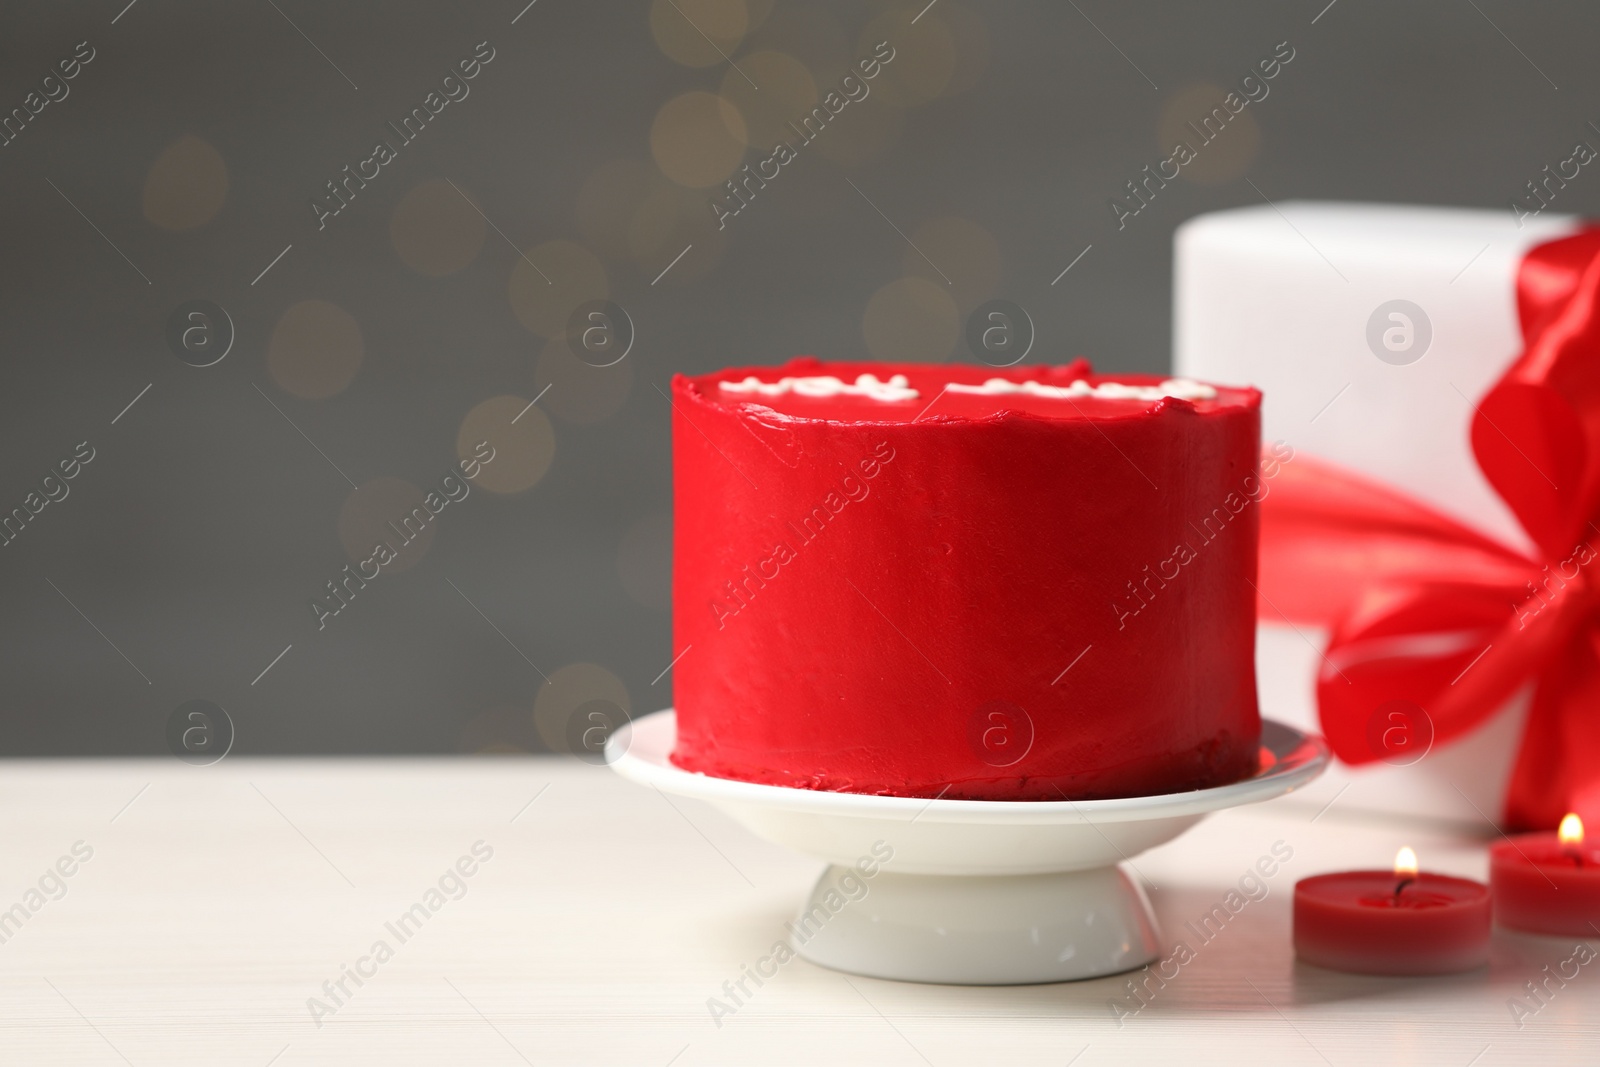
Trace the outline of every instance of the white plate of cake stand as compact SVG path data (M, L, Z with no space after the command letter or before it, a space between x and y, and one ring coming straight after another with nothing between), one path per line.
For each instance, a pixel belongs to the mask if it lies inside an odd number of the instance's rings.
M1324 741L1276 722L1263 721L1262 769L1250 778L1221 787L1157 796L1088 801L1022 802L906 798L787 788L712 777L682 770L668 760L675 740L675 715L670 709L648 715L616 731L607 742L606 759L618 773L637 783L710 803L760 836L829 862L789 930L797 954L825 967L860 975L906 981L980 985L1027 984L1092 978L1139 968L1162 954L1154 914L1142 889L1119 864L1174 838L1213 811L1269 800L1304 786L1322 772L1329 758Z

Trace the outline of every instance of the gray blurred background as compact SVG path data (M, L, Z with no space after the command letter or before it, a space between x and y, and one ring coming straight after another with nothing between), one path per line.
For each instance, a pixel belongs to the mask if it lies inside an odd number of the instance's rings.
M1161 371L1169 362L1170 241L1174 225L1199 212L1279 198L1390 200L1499 208L1582 138L1600 145L1595 6L1491 0L1186 3L799 3L794 0L523 1L428 3L7 3L0 38L0 109L22 108L0 153L0 337L0 512L39 509L0 550L3 755L162 753L174 708L201 699L228 710L238 753L439 753L560 749L572 710L605 699L640 714L671 702L669 406L662 393L670 376L792 356L969 360L961 324L987 298L1024 306L1038 330L1029 363L1089 356L1100 369ZM884 39L896 50L862 101L852 103L720 232L708 204L732 169L767 155L780 132ZM1214 144L1120 231L1107 202L1283 41L1295 57ZM471 489L320 629L312 601L336 578L484 438L496 454ZM600 370L579 360L562 336L573 309L596 298L624 307L637 335L625 360ZM212 366L166 339L175 309L206 299L232 319L232 347ZM409 145L391 130L483 42L494 55ZM320 231L312 202L385 139L398 147L393 159ZM1600 178L1586 170L1559 195L1554 211L1595 212ZM70 482L43 480L84 441L95 455ZM189 339L222 344L228 327L215 322ZM93 50L68 81L57 64Z

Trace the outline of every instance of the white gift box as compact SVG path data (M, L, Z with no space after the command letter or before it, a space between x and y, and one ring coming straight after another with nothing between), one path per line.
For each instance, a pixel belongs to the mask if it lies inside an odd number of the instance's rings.
M1516 219L1509 209L1500 211L1348 203L1287 202L1206 214L1181 225L1175 236L1174 372L1201 380L1256 386L1264 392L1263 436L1383 482L1517 549L1532 552L1531 543L1475 463L1468 436L1474 407L1523 350L1515 297L1518 266L1531 247L1577 231L1580 221L1567 215ZM1479 823L1499 817L1529 698L1525 691L1476 733L1406 766L1336 766L1305 798L1324 805L1337 795L1339 807ZM1302 625L1291 627L1264 608L1256 655L1263 715L1316 730L1315 676L1327 632Z

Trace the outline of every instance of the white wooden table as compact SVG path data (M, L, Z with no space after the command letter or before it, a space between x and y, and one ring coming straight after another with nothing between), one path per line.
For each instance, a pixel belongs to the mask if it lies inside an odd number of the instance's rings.
M1508 1004L1550 965L1572 956L1573 942L1497 934L1489 971L1441 980L1360 978L1323 972L1294 963L1288 934L1292 881L1318 871L1387 864L1400 843L1416 847L1428 868L1484 878L1484 843L1440 829L1393 826L1294 799L1217 815L1174 843L1139 859L1169 943L1183 939L1196 955L1134 1015L1124 977L1050 986L991 988L921 986L845 977L794 959L716 1025L707 1002L769 950L821 865L758 840L710 809L629 785L606 770L564 760L509 759L227 761L205 769L170 761L8 762L0 766L0 910L22 905L0 928L0 1064L295 1064L325 1063L626 1064L630 1067L711 1064L1309 1064L1342 1067L1387 1062L1456 1065L1600 1063L1600 960L1588 965L1519 1026ZM1247 905L1205 944L1188 931L1276 841L1294 850L1262 900ZM426 896L463 856L471 877L444 878L448 895ZM416 903L428 917L389 929ZM393 951L382 963L369 954L380 939ZM330 1009L314 1020L311 997ZM341 973L360 966L362 985Z

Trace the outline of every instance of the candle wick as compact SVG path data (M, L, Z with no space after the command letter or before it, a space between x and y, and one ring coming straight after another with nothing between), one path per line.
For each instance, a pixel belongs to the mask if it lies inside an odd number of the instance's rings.
M1394 894L1397 899L1399 898L1403 889L1415 880L1411 876L1400 880L1397 885Z

